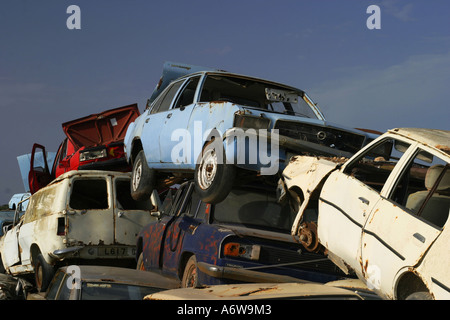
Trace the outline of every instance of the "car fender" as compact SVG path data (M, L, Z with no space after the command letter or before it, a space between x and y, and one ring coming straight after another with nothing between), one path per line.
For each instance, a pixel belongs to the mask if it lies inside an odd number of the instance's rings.
M316 189L319 189L325 180L332 171L336 170L343 161L342 159L306 156L295 156L290 159L289 165L285 169L282 174L283 181L285 185L286 191L291 191L291 194L296 192L297 199L298 211L291 230L291 234L295 237L298 236L299 228L305 211L313 194Z

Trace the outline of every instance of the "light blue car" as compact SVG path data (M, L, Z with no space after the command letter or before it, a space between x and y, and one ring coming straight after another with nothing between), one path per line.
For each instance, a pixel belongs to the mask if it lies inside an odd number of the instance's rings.
M220 202L227 196L234 182L249 174L274 176L284 168L290 154L303 154L332 155L349 157L375 138L376 134L328 123L320 110L304 91L285 85L269 81L222 71L166 62L162 77L144 112L128 127L125 139L125 150L128 161L133 166L131 192L135 200L148 199L157 183L168 176L185 177L194 177L198 193L205 202L214 203Z

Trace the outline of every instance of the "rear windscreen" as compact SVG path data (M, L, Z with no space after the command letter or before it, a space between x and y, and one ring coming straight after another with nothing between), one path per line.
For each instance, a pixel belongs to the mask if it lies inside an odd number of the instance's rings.
M73 181L72 190L70 200L70 208L80 210L87 209L108 209L108 199L107 184L105 179L79 179Z

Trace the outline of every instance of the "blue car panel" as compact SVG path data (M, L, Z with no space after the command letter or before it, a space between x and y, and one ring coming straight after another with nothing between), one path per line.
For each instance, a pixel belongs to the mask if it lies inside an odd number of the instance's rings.
M285 206L278 205L272 192L258 188L234 189L222 203L213 205L202 202L196 193L193 182L185 182L174 196L168 194L159 220L144 227L138 236L138 256L142 262L140 269L161 273L182 280L189 257L194 257L200 263L239 270L254 268L263 273L288 276L309 281L326 282L335 280L343 276L337 267L323 255L309 252L298 243L292 240L289 232L294 215L290 211L289 205ZM206 285L232 283L237 281L226 276L218 277L197 268L199 284ZM241 279L237 282L242 282L246 279Z

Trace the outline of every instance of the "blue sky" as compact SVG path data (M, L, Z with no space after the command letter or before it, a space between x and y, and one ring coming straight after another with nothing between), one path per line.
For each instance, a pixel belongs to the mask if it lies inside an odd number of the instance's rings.
M1 0L0 6L0 106L2 114L0 128L2 158L0 170L0 204L7 203L13 193L24 192L16 157L30 152L34 142L45 145L48 151L56 151L64 136L60 125L64 122L119 106L138 103L141 112L160 76L165 60L218 68L281 82L303 89L317 102L329 121L353 127L362 127L383 131L395 127L423 127L449 130L450 36L450 2L446 0L415 1L397 0L297 0L261 1L167 0L163 1L125 0L66 1L60 0ZM81 30L69 30L65 24L69 16L65 11L69 5L78 5L81 10ZM369 15L366 10L369 5L378 5L381 10L381 29L370 30L365 26Z

